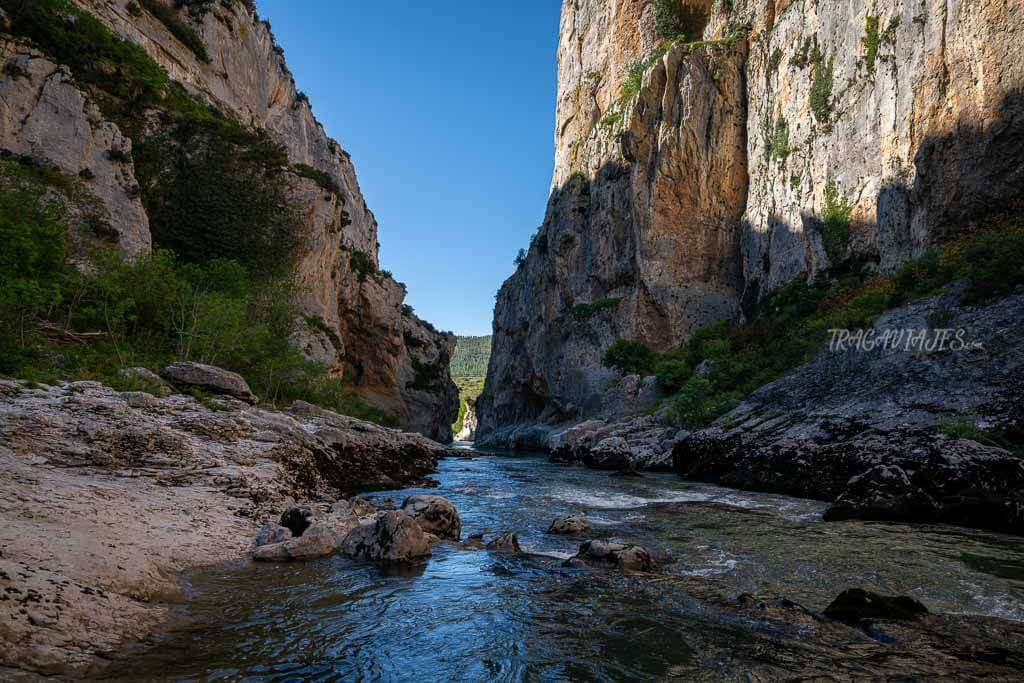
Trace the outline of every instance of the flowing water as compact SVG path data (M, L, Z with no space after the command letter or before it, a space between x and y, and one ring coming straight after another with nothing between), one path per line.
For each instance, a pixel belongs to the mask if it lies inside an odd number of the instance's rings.
M765 629L697 596L706 592L734 598L741 593L775 593L818 612L849 586L917 597L934 612L988 615L1024 622L1024 549L1016 538L947 527L917 527L880 523L822 523L825 504L781 496L734 491L653 474L637 478L549 464L543 456L511 456L443 460L438 474L439 488L374 494L371 498L426 492L447 496L460 511L464 533L517 531L526 556L511 556L440 543L426 563L397 572L336 557L304 564L231 566L190 575L194 597L188 606L189 624L166 637L149 653L126 662L116 676L160 680L548 680L640 680L736 673L723 658ZM584 514L596 537L641 544L653 552L661 567L655 579L561 567L581 541L544 533L553 518L573 513Z

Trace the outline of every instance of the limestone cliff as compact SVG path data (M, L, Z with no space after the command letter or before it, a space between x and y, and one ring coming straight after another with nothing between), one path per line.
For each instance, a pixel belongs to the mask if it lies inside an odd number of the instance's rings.
M456 391L446 372L455 338L439 333L403 307L404 287L379 270L377 224L362 195L350 157L313 116L308 98L299 92L267 22L261 21L250 1L161 3L200 38L207 54L200 56L142 3L115 0L74 0L75 4L99 18L114 34L140 46L190 93L246 125L266 131L272 140L286 148L289 163L326 175L323 182L302 173L288 174L289 197L298 214L302 242L295 277L300 307L307 324L300 324L295 335L307 355L353 381L364 398L398 419L401 424L439 440L447 440L457 407ZM79 174L103 205L106 223L115 242L131 256L148 253L152 243L146 212L141 202L131 157L132 144L115 123L105 120L89 89L75 85L73 74L24 42L0 32L0 60L6 65L0 77L0 150L48 162L71 174ZM324 191L325 182L339 191Z
M494 348L485 391L479 403L479 438L507 432L512 426L636 412L654 399L654 392L624 391L617 374L600 366L603 353L616 338L637 339L658 352L676 346L698 327L720 320L740 319L746 306L782 284L839 263L889 272L935 243L969 228L968 220L1004 207L1024 189L1024 62L1015 51L1024 36L1024 7L1019 2L938 0L823 3L810 0L685 0L703 26L702 41L659 42L656 3L650 0L564 0L561 18L553 186L546 217L518 271L503 284L495 307ZM831 234L821 217L837 207L850 215L848 234Z

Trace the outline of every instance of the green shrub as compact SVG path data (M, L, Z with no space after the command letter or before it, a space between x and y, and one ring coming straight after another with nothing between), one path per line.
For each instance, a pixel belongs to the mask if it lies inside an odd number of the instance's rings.
M52 185L44 176L48 171L10 161L0 161L0 244L4 245L0 253L0 356L14 355L24 349L33 330L35 318L46 314L61 301L64 291L67 223L69 219L66 209L57 201L48 197L48 190Z
M621 112L614 110L610 110L600 120L600 125L607 128L611 128L620 124L623 119L623 115Z
M708 22L708 13L703 9L686 6L679 0L655 0L655 24L658 37L671 40L681 38L692 41L700 39Z
M11 33L28 38L59 63L69 66L76 79L85 84L95 85L118 101L116 105L104 98L101 103L107 113L122 108L140 110L158 100L161 92L168 82L167 74L142 48L117 38L97 19L89 13L79 9L66 0L0 0L0 7L6 11L10 19Z
M867 15L865 23L865 34L862 40L865 48L865 62L868 72L872 74L875 72L875 67L878 54L882 41L881 34L879 27L879 17L875 15Z
M327 173L306 164L296 164L292 166L292 171L298 176L310 179L317 183L321 188L340 197L343 197L341 189L337 182Z
M682 388L669 404L667 416L672 423L680 427L693 430L703 428L736 407L742 401L742 394L736 391L718 392L710 380L694 376Z
M603 358L603 364L607 367L619 369L628 374L649 375L653 372L656 359L656 355L641 342L623 339L619 339L610 346Z
M578 304L572 307L569 312L571 317L575 320L580 321L585 321L606 310L613 310L617 308L622 301L622 297L606 297L592 303L584 304Z
M830 57L826 58L820 51L817 45L814 45L811 60L813 66L812 83L810 91L810 104L813 115L820 122L829 125L832 109L832 98L834 83L833 59Z
M521 268L526 262L527 253L525 249L520 248L513 262L517 269Z
M789 127L784 115L780 110L777 118L773 124L769 115L766 120L765 125L765 150L766 158L771 159L777 159L783 162L790 154L793 150L789 145Z
M844 256L849 243L852 208L846 198L841 193L837 185L833 180L829 179L825 187L824 205L822 215L822 240L825 251L833 265L839 263Z
M366 278L370 276L375 276L379 273L377 267L370 255L358 249L352 249L350 253L350 267L353 272L357 274L357 278L359 282L365 282Z
M174 9L160 0L135 0L156 18L183 44L189 49L204 63L210 63L210 58L205 44L194 28L185 23ZM177 2L178 6L182 6L183 2Z

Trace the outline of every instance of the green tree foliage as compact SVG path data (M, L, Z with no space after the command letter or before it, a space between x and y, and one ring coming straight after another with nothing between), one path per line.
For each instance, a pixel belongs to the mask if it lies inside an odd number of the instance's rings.
M0 249L0 355L12 354L16 348L25 346L27 335L31 334L35 317L45 314L58 304L61 298L62 274L66 253L66 238L64 224L68 219L63 206L46 196L47 188L36 175L35 169L10 161L2 161L0 165Z
M491 350L491 335L485 336L461 336L457 337L456 349L452 357L450 373L454 380L463 379L481 378L486 376Z
M816 120L823 124L829 125L832 111L832 97L834 85L834 77L833 58L824 56L816 43L812 50L811 62L813 66L812 81L810 93L810 104L812 112Z
M158 100L163 89L168 83L167 74L138 46L117 38L94 16L79 9L66 0L0 0L0 5L8 14L13 34L29 38L58 62L69 66L77 79L84 83L95 85L118 101L119 105L139 110ZM111 109L109 100L103 100L107 110Z
M629 374L649 375L653 371L656 358L655 354L646 347L642 342L632 340L620 339L612 344L606 352L603 359L603 364L607 367L615 368Z
M846 198L841 194L838 185L830 178L825 187L824 205L822 213L822 239L825 250L832 264L837 264L843 259L849 243L852 208Z
M581 304L577 304L570 309L570 315L574 320L581 321L585 321L606 310L615 310L622 301L622 297L606 297L591 303Z
M175 360L193 360L215 364L242 374L266 402L281 405L300 398L348 414L385 423L390 421L358 398L352 388L331 377L325 368L307 360L290 341L298 313L288 277L257 277L238 260L220 258L196 262L182 260L166 249L129 264L115 251L98 250L90 255L91 266L84 273L70 264L67 247L72 216L64 198L75 182L44 168L9 160L0 163L0 238L6 246L0 254L0 373L32 380L99 379L121 388L126 380L116 375L119 368L141 365L156 370Z

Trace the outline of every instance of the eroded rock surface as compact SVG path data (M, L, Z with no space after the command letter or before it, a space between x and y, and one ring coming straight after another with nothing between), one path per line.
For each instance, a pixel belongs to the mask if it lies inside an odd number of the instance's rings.
M624 571L652 571L655 567L654 560L648 551L641 546L624 544L599 540L591 540L583 543L575 556L566 561L567 566L613 565Z
M450 501L440 496L414 495L406 499L402 505L402 511L410 515L427 532L442 538L458 541L461 534L461 521L457 511Z
M1024 425L1022 373L1024 354L1013 340L1024 333L1019 313L1024 307L1024 291L977 308L958 305L955 292L889 312L875 322L876 335L892 329L928 330L936 310L949 319L942 327L966 332L964 349L887 348L831 350L826 345L812 362L751 394L739 407L718 421L717 426L690 434L674 447L675 470L682 476L738 488L777 492L832 501L826 519L862 518L945 523L1024 533L1024 460L994 445L944 436L938 432L950 415L967 416L971 427L996 433Z
M0 549L0 594L19 596L0 603L0 667L80 678L93 675L127 644L144 639L169 616L166 607L156 604L184 598L175 576L178 571L244 557L250 552L261 521L278 518L283 510L305 501L333 498L361 487L421 485L445 450L430 440L300 405L287 414L239 404L229 412L210 410L191 397L179 395L136 403L133 397L92 382L33 388L23 383L0 380ZM313 540L328 538L313 526L299 539L283 538L282 528L270 529L260 550L284 544L293 555L312 554ZM325 529L336 540L348 518ZM301 540L303 549L287 545Z
M344 540L341 547L346 554L356 559L383 562L409 562L429 556L430 552L428 536L414 518L399 509L381 513L371 520L355 528Z

